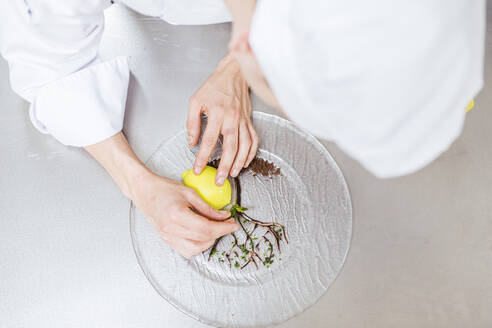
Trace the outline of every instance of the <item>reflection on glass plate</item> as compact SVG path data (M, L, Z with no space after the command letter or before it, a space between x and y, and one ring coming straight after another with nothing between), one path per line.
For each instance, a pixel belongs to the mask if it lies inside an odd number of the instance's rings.
M233 236L224 236L217 248L217 254L208 259L208 251L190 260L184 259L163 242L142 213L132 203L130 212L132 240L138 261L147 278L160 295L183 312L204 323L219 327L258 327L279 323L298 314L316 302L335 279L342 266L349 248L352 226L352 213L349 193L341 171L324 147L315 139L289 122L273 115L255 112L253 116L254 125L260 137L260 149L257 156L274 163L282 171L280 176L267 177L247 171L240 175L241 205L248 208L248 214L262 221L275 221L285 225L288 243L281 242L281 252L269 266L259 264L258 268L251 264L241 269L229 264L221 254L233 243ZM148 168L163 176L181 181L181 172L192 167L198 149L187 146L185 130L160 145L147 163ZM221 149L219 145L212 156L219 157ZM260 238L263 234L261 228L254 232ZM244 260L237 259L241 267Z

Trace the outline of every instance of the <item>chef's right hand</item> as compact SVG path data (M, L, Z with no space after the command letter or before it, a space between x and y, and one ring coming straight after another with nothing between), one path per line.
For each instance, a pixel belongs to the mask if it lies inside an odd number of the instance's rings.
M212 246L215 240L219 237L238 230L240 226L232 219L228 219L231 214L227 211L219 211L213 208L204 201L200 197L195 191L173 180L158 176L149 170L137 157L131 148L122 132L121 132L99 143L84 148L105 168L125 195L134 201L135 205L142 211L153 225L163 240L184 257L189 258L200 253Z
M143 211L165 242L186 258L190 258L211 247L217 238L238 230L240 226L230 216L230 211L218 211L202 200L196 191L173 180L161 177L150 172L149 176L139 183L134 199L136 206Z

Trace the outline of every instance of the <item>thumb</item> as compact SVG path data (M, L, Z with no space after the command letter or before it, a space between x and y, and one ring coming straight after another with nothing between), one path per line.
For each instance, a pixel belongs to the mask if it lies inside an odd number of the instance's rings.
M187 198L193 208L201 214L206 217L210 219L223 221L230 217L230 212L226 210L224 211L220 211L214 208L204 201L198 194L195 190L191 189L187 194Z

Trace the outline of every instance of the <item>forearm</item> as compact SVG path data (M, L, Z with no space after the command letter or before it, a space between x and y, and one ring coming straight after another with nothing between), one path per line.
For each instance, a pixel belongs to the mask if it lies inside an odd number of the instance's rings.
M144 177L146 177L152 174L138 158L133 151L122 132L119 133L99 143L89 146L84 147L86 151L94 157L107 171L124 194L131 199L135 200L135 187L138 181L142 181Z

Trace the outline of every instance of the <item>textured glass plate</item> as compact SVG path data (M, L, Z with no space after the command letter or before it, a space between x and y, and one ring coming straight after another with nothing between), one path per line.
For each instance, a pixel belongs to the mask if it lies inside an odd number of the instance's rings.
M277 260L268 268L260 264L258 270L252 263L242 270L219 262L217 255L207 261L209 251L190 260L184 259L163 242L141 212L132 203L130 212L132 240L138 261L147 278L160 295L183 312L204 323L220 327L258 327L279 323L298 314L316 302L335 279L341 269L349 248L352 226L352 213L349 192L341 171L324 147L315 139L289 122L276 116L255 112L253 116L254 125L260 137L260 148L258 155L281 168L281 176L266 177L246 172L240 176L241 194L241 205L249 208L248 213L259 220L268 221L274 219L285 226L289 243L281 242L282 253L278 255ZM160 145L146 164L149 168L160 175L181 181L181 172L192 167L197 149L187 146L185 130ZM232 236L225 236L218 246L219 253L231 244ZM212 156L220 156L220 144Z

